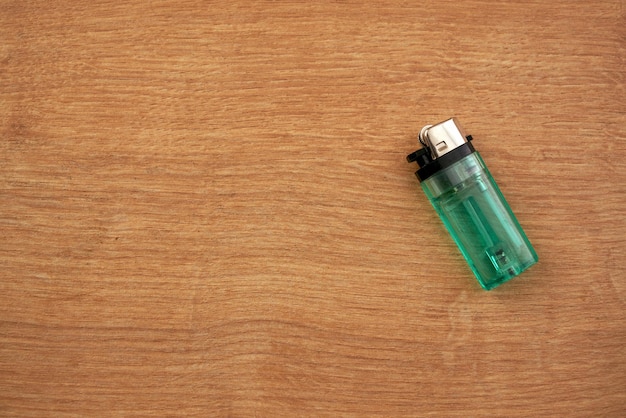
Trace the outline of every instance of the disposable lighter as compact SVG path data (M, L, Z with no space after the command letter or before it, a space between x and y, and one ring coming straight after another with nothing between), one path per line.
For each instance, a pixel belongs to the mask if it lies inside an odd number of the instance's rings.
M515 277L538 261L536 253L482 159L473 146L471 134L466 136L455 117L434 125L427 125L420 131L419 138L422 148L408 155L406 161L418 163L419 167L416 174L425 193L457 245L482 287L489 290Z

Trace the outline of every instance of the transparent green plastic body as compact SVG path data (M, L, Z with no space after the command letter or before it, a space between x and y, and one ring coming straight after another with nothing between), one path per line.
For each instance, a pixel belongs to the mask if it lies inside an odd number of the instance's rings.
M483 288L489 290L515 277L538 261L537 255L477 151L426 179L421 184L426 194L459 248Z

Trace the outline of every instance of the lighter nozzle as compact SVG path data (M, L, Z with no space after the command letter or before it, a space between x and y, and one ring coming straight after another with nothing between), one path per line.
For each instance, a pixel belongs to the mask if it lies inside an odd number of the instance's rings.
M467 142L467 138L455 117L434 125L427 125L420 131L419 140L424 146L430 149L432 159L436 159L461 146Z

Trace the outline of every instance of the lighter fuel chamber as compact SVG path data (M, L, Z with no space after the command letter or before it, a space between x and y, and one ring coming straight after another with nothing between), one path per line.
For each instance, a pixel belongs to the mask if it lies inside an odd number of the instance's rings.
M421 131L418 138L423 147L408 155L406 161L418 163L419 167L416 174L425 193L457 245L483 289L490 290L518 275L538 261L537 255L478 152L473 148L471 135L466 136L455 117L434 125L427 125Z

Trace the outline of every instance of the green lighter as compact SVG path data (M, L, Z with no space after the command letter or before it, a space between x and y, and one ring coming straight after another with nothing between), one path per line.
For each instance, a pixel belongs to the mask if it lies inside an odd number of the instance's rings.
M418 163L419 167L416 174L425 193L459 248L483 288L489 290L515 277L538 261L537 255L479 154L472 145L472 137L465 134L455 117L434 125L427 125L421 131L418 138L423 147L408 155L406 161Z

